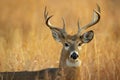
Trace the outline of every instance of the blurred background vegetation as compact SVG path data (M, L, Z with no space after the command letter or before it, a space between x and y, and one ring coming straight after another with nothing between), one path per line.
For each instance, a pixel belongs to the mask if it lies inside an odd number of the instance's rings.
M62 22L61 18L63 17L65 19L67 32L70 34L75 34L77 30L77 22L79 18L80 22L81 26L82 26L90 22L91 19L93 14L93 9L97 8L96 7L96 2L101 8L101 19L99 23L88 30L94 30L95 34L95 36L93 40L88 44L83 47L81 57L80 57L82 61L81 70L82 80L120 80L120 26L120 9L119 11L120 5L119 6L120 1L118 0L65 0L0 0L0 71L20 71L29 70L31 71L35 70L39 70L50 67L58 67L60 54L62 46L62 45L54 41L52 37L51 33L48 27L46 27L44 20L43 11L44 13L45 6L47 6L47 10L48 10L50 15L54 15L54 16L51 20L52 24L61 28L62 28Z

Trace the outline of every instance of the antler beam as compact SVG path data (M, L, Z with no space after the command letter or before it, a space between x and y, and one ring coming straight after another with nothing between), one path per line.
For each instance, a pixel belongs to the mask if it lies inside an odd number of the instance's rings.
M97 6L97 10L94 10L93 17L92 21L86 25L80 28L79 21L78 22L78 34L79 34L84 30L85 30L90 27L94 25L99 22L100 18L100 8L98 4Z
M63 18L62 17L63 25L63 29L60 29L55 27L51 24L49 20L53 17L53 15L49 16L48 17L48 13L45 6L44 16L46 25L51 29L55 29L61 31L61 34L62 32L65 36L67 34L65 28L65 22Z

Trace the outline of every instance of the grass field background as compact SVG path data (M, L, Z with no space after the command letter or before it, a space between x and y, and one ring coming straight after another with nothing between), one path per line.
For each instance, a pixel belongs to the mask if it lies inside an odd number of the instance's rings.
M67 32L70 34L75 34L77 30L77 22L79 18L80 22L81 26L82 26L90 22L93 13L93 9L96 8L96 3L98 3L101 8L101 19L99 23L88 30L94 30L95 34L94 38L90 43L85 45L82 49L81 54L82 65L81 66L81 80L120 80L120 14L120 9L119 11L120 5L119 6L120 1L118 0L68 0L15 0L0 0L0 71L20 71L29 70L31 71L35 70L39 70L50 67L58 67L60 54L62 47L63 46L59 43L54 41L52 37L51 33L48 27L45 25L43 13L46 5L50 15L54 15L54 16L51 20L52 24L61 28L62 28L62 22L61 18L63 17L65 19Z

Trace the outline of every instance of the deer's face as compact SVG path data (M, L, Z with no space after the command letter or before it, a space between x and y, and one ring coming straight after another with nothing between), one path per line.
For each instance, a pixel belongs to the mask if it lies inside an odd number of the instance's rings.
M67 36L67 38L62 42L63 46L64 54L62 55L64 55L66 60L64 61L66 61L66 65L68 66L72 66L70 67L75 66L79 66L81 62L79 56L80 58L80 51L83 44L83 42L82 42L80 37L77 37L76 35L74 36Z
M75 67L80 65L80 61L79 59L81 46L85 43L86 43L90 42L93 38L94 36L94 32L92 30L84 33L82 35L81 33L82 31L92 26L98 22L99 22L100 18L100 8L101 7L97 6L98 11L94 10L94 13L92 21L88 24L82 27L81 28L78 21L78 33L72 36L67 34L67 32L65 30L65 23L63 18L63 29L57 28L51 25L49 19L53 16L48 16L48 11L47 13L46 8L44 14L44 15L46 23L46 24L50 29L52 33L53 37L56 41L60 42L64 45L63 46L64 55L61 56L66 58L65 59L67 66L70 66Z

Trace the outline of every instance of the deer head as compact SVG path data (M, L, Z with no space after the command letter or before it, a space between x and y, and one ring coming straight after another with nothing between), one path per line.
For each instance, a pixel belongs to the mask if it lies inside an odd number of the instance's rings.
M87 32L83 33L81 32L84 30L85 30L90 27L94 25L99 22L100 18L100 8L97 4L97 10L94 10L93 14L93 18L91 22L86 25L82 27L80 27L79 22L78 20L78 30L77 34L73 35L68 35L65 29L65 23L64 19L62 19L63 23L63 29L58 28L54 26L50 23L50 19L54 16L48 16L48 12L46 11L46 7L44 12L45 22L46 24L50 29L52 33L53 38L57 41L62 43L63 45L62 53L61 56L62 54L61 59L62 59L61 61L63 62L60 62L64 64L63 65L69 66L73 67L72 66L76 67L80 65L80 61L79 59L81 46L86 43L88 43L92 40L94 36L94 32L91 30Z

